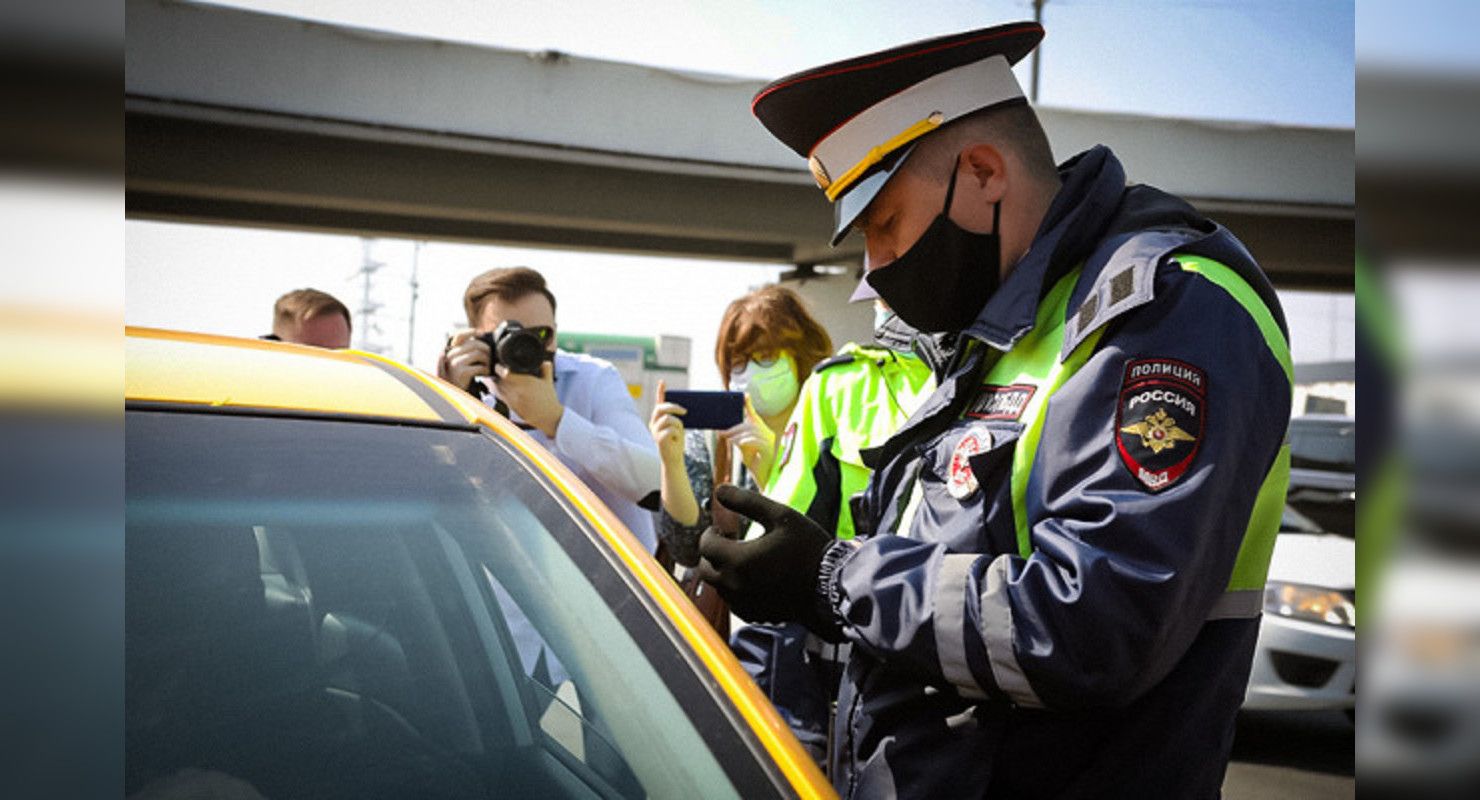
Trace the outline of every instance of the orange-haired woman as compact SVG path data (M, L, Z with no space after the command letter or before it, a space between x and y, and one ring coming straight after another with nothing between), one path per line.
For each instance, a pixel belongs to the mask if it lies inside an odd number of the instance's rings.
M659 539L676 563L690 567L698 564L698 536L710 525L735 537L741 530L732 513L709 502L715 483L728 481L754 488L764 486L777 456L776 441L795 407L801 384L819 362L831 355L831 338L792 290L770 285L733 300L723 315L716 342L715 361L726 389L746 392L746 415L742 423L708 437L704 431L684 431L682 407L665 400L661 383L649 427L660 453L662 476ZM738 450L738 462L731 455Z

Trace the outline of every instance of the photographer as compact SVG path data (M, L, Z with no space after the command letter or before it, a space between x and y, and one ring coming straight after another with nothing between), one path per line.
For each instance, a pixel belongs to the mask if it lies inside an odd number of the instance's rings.
M527 267L493 269L472 279L465 293L464 304L470 328L452 335L438 365L438 376L475 395L525 427L583 481L610 507L651 553L656 543L651 513L638 503L655 507L659 482L659 461L656 448L618 371L604 360L556 350L555 299L541 274Z

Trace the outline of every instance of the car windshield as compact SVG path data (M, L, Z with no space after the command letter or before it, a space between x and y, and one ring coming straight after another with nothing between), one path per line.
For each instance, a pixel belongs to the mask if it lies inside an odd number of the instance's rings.
M501 443L478 432L335 421L136 410L129 415L126 452L126 786L129 794L246 784L263 797L728 797L773 794L739 734L619 570L562 502Z

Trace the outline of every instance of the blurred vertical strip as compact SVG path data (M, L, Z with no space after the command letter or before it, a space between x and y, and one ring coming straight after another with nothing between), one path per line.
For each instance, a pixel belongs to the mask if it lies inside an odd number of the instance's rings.
M1480 5L1466 0L1370 0L1357 5L1357 183L1360 233L1367 263L1358 274L1358 372L1363 417L1359 424L1359 590L1363 598L1356 762L1365 795L1411 799L1480 796L1480 491L1480 226L1480 48L1474 47L1474 32L1480 29Z
M0 795L9 798L118 796L122 777L122 382L123 232L121 102L124 4L107 0L0 0L0 337L0 654Z

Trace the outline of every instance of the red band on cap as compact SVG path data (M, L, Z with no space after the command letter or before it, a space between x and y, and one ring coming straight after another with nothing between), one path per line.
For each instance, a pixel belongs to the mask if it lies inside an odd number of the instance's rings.
M800 76L790 81L767 88L755 97L752 102L752 113L759 102L770 94L800 83L829 76L876 67L880 65L992 39L1018 35L1035 30L1042 32L1041 26L1034 24L1028 24L1003 30L999 30L964 40L940 44L932 47L898 54L889 57L863 63L840 67L824 72Z

